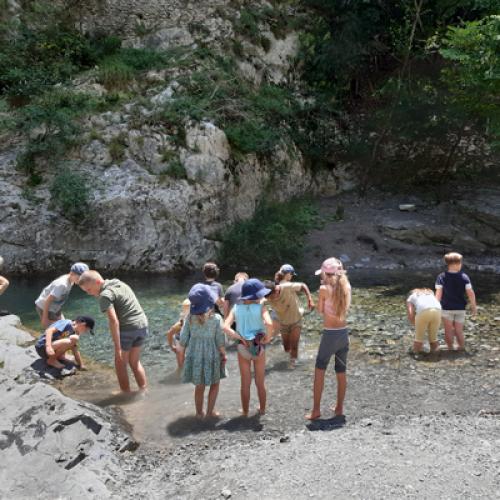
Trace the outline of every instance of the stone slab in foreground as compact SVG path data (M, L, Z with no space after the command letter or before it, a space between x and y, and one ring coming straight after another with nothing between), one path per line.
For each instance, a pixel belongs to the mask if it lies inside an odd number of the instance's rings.
M41 379L31 366L38 361L33 348L27 345L34 340L29 333L21 329L19 318L12 316L0 317L0 463L0 498L107 498L122 478L120 463L120 453L136 446L128 434L115 423L107 412L93 405L72 400Z

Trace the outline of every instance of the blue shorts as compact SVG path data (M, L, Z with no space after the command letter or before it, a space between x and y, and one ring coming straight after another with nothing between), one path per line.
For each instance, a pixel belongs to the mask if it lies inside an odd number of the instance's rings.
M132 330L126 330L120 331L120 338L121 350L126 352L130 350L135 347L141 347L144 343L146 337L148 333L148 327L144 327L144 328Z
M342 329L325 329L323 331L315 365L319 369L326 370L332 356L335 355L335 373L343 373L346 371L347 363L347 355L349 348L349 340L347 327Z
M46 346L41 346L35 345L35 349L37 353L42 359L47 360L48 358L46 351Z

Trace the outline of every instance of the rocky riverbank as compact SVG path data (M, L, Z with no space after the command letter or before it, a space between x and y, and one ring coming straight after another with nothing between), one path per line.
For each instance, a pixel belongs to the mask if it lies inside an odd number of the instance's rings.
M0 497L12 499L55 498L76 498L97 499L108 498L110 494L125 477L120 465L123 453L135 449L137 445L119 422L118 417L91 404L68 398L46 381L52 377L52 373L45 371L32 346L33 337L21 327L18 317L12 315L0 317L0 414L1 418L0 457L2 468L0 475Z
M469 188L454 186L455 198L439 203L418 195L392 194L373 189L361 198L356 192L343 193L333 197L322 198L319 204L321 217L325 222L324 226L308 233L304 269L308 274L312 274L322 260L333 255L341 257L348 269L378 269L415 271L427 269L437 273L443 266L443 255L451 250L463 253L467 270L500 273L500 189L496 186Z
M3 366L0 370L3 430L0 451L4 466L1 491L7 498L133 498L146 494L151 498L303 498L332 496L367 498L494 498L500 486L499 465L500 320L499 293L493 276L476 275L475 287L480 308L477 319L466 324L466 355L444 351L438 356L423 355L417 360L407 354L413 338L404 316L403 298L408 288L419 282L425 283L431 275L381 275L379 286L364 286L362 278L353 271L354 296L350 318L351 342L345 419L334 418L329 408L335 397L334 374L328 371L321 420L309 424L302 418L311 405L314 359L319 338L320 320L316 314L306 315L300 362L296 370L290 372L278 341L269 348L267 365L268 411L265 416L238 417L239 381L235 352L230 348L228 366L230 377L222 382L218 405L222 419L200 422L193 417L192 386L179 384L174 374L161 365L148 366L151 385L146 397L125 398L112 395L117 385L112 370L95 367L64 380L60 386L66 395L89 403L76 402L41 380L33 349L25 345L33 338L21 329L15 316L2 318L0 325ZM133 440L120 424L122 416L130 423ZM141 444L133 452L136 439Z

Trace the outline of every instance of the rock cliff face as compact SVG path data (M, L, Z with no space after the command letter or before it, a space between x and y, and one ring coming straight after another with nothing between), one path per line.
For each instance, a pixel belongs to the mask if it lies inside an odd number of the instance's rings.
M104 121L102 130L112 138L121 133L127 145L125 158L119 162L112 161L105 143L97 140L83 146L80 161L73 167L94 187L88 220L80 223L71 222L60 215L50 206L49 179L37 189L35 199L27 199L25 195L25 178L14 169L16 153L11 151L0 157L0 250L11 271L44 271L77 260L82 260L100 269L123 270L167 271L178 267L198 265L215 254L218 243L218 234L232 222L251 216L264 191L272 185L273 199L283 200L306 193L334 193L349 183L347 176L339 177L332 172L314 176L303 165L298 151L293 157L281 150L265 163L250 155L238 163L233 158L224 133L211 123L195 124L186 130L186 145L180 156L187 178L178 180L152 173L163 165L158 150L167 137L159 133L131 130L124 125L112 123L126 118L112 114L98 119ZM274 166L287 161L287 174L278 175Z
M56 172L45 172L42 184L31 191L26 189L26 178L15 169L16 156L24 149L22 144L0 152L0 254L4 256L9 271L45 271L75 260L83 260L100 269L118 270L168 271L177 267L196 266L216 253L219 233L236 220L250 217L265 192L279 202L307 193L334 193L353 184L345 169L313 175L305 166L299 151L289 147L277 150L265 159L252 155L236 156L230 147L225 133L209 121L185 124L183 145L172 147L172 137L163 127L133 122L136 115L147 117L151 110L174 98L177 82L162 72L151 71L145 78L151 85L146 93L147 107L135 101L125 105L119 110L89 117L85 122L81 148L68 155L72 170L86 178L93 194L88 218L79 222L66 219L51 205L49 187ZM201 42L217 48L229 37L238 36L230 19L238 16L238 9L230 2L130 1L125 2L105 1L87 2L79 7L81 27L87 31L120 35L128 46L162 49L182 46L196 48ZM263 81L278 83L289 79L292 60L298 48L297 34L289 33L279 39L263 26L269 45L266 50L248 43L238 64L243 76L257 84ZM107 91L91 77L73 82L75 89L100 96ZM164 174L173 156L184 173L178 178Z

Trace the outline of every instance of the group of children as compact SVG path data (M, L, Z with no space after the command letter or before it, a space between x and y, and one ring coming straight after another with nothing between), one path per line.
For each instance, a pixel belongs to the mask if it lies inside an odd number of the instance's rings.
M220 380L226 376L226 337L236 341L240 380L241 414L246 417L249 413L252 370L259 402L258 413L262 415L266 410L267 395L265 383L266 347L276 333L280 333L284 349L289 355L289 368L295 368L304 311L299 304L298 293L306 294L309 310L315 309L314 301L307 284L292 281L296 274L294 268L288 264L283 265L275 276L275 280L263 282L244 273L237 273L233 285L229 287L223 299L221 287L217 280L218 270L212 262L204 265L205 283L198 283L193 286L184 302L181 318L167 333L168 343L176 353L179 366L182 370L182 382L195 384L195 401L196 415L201 418L218 416L215 407ZM345 376L349 343L346 318L351 298L351 288L341 261L335 258L325 260L317 273L321 280L318 308L324 319L324 328L316 362L314 389L314 404L312 412L305 417L313 420L320 417L320 405L324 382L324 374L331 358L335 355L335 371L337 375L337 403L333 409L336 415L342 415L346 386ZM209 387L206 408L204 412L204 396L207 386ZM222 306L224 317L215 309ZM272 307L272 314L268 311L267 306Z
M215 307L222 294L213 292L221 289L214 275L208 284L197 284L190 290L188 298L183 304L183 319L168 332L169 343L177 351L179 366L183 368L182 381L195 384L195 404L197 417L204 417L203 404L205 387L209 386L206 416L216 416L215 406L220 379L225 377L225 363L226 359L224 335L236 341L241 382L241 413L248 416L252 368L259 401L258 412L264 415L266 408L265 365L265 348L275 334L280 333L284 349L290 354L290 368L294 368L297 357L303 311L299 304L297 293L302 292L307 296L309 310L315 309L314 302L306 284L292 281L296 274L292 265L284 264L276 274L274 282L250 278L244 273L238 273L225 298L223 318L215 312ZM443 257L448 269L437 277L434 292L427 288L413 289L407 300L408 319L416 328L413 352L422 352L426 334L433 353L439 350L437 335L442 319L445 332L445 341L449 350L453 350L456 339L458 351L465 348L463 328L467 298L470 302L472 315L477 313L476 298L469 278L462 270L462 256L452 251ZM323 329L315 364L312 411L304 417L313 421L321 416L321 403L326 369L333 356L337 383L337 398L332 410L336 416L342 415L346 389L346 373L349 338L346 320L351 301L351 287L342 263L339 259L333 257L324 261L316 273L320 278L320 283L317 311L323 318ZM178 332L178 344L174 342L174 330ZM266 305L272 309L270 315Z
M234 281L224 295L222 285L216 281L220 271L215 263L209 262L203 266L204 282L195 284L184 301L180 320L167 331L168 344L176 354L178 366L182 369L182 382L194 383L196 415L212 417L219 415L215 409L220 380L226 376L226 337L236 342L241 384L241 411L244 416L249 413L252 370L259 402L258 412L263 415L266 410L266 390L265 381L266 347L275 335L280 335L284 349L289 355L289 368L295 368L304 311L300 305L298 294L306 295L309 310L316 308L307 284L293 281L296 274L292 265L284 264L276 274L274 281L261 281L242 272L236 274ZM147 386L146 374L140 362L141 349L148 334L147 319L135 295L128 285L117 279L106 280L96 271L89 270L86 264L78 262L71 266L69 273L59 277L43 289L35 304L44 331L35 344L36 352L51 366L61 370L62 376L74 373L74 366L85 369L78 348L79 336L94 329L94 318L80 315L73 320L65 320L62 308L74 284L78 284L85 292L98 298L101 311L106 314L115 349L115 367L121 391L130 391L127 369L129 365L141 390ZM454 252L444 255L447 270L437 276L434 293L430 288L413 289L406 301L409 321L415 325L414 353L420 353L428 336L431 353L439 350L437 335L442 320L444 326L444 336L448 349L452 350L456 339L458 351L465 347L463 328L467 298L470 303L473 317L477 314L476 298L469 278L462 270L462 255ZM316 273L320 280L317 311L323 318L323 330L315 364L312 411L305 418L319 419L325 372L333 356L337 382L337 400L333 410L336 415L342 415L346 388L346 373L349 338L346 324L351 298L351 287L342 263L339 259L333 257L324 261ZM208 385L207 405L204 412L204 396ZM65 356L70 349L75 357L70 360ZM1 280L0 294L7 287Z
M435 284L435 294L430 288L420 288L412 290L407 300L407 312L409 321L415 326L415 339L413 345L413 352L417 354L423 352L424 337L428 337L431 352L437 352L439 348L437 337L438 331L442 321L444 328L444 338L449 350L454 350L455 339L458 351L462 351L466 348L463 329L467 299L470 303L472 317L476 316L477 312L476 297L469 277L462 270L462 264L463 258L461 254L454 252L449 252L443 257L448 270L438 275Z

